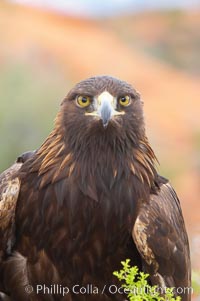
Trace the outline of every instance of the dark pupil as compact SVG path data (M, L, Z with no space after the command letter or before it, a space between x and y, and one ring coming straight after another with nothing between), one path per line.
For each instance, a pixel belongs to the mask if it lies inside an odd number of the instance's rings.
M82 97L82 102L85 103L87 102L87 98L86 97Z
M123 102L127 101L126 100L126 97L122 97L121 100Z

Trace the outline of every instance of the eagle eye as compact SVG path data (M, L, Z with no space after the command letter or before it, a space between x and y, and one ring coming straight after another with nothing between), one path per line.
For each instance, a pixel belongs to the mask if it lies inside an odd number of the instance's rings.
M85 107L89 106L92 100L91 101L91 97L82 95L79 95L76 100L76 101L78 105L79 106L81 107Z
M119 104L123 106L128 106L130 103L130 96L128 95L124 95L126 96L121 96L118 101L119 101Z

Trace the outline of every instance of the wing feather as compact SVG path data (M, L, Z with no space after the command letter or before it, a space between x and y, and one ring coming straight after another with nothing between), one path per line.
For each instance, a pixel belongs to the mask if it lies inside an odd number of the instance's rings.
M0 175L0 262L2 257L10 253L13 245L15 241L15 211L20 190L20 180L18 176L18 172L23 164L27 161L33 157L36 151L29 151L20 155L17 159L15 163L1 174Z
M155 284L161 287L172 287L179 288L180 293L184 290L184 292L179 294L181 295L183 300L190 300L190 280L191 276L190 267L190 263L189 244L179 200L172 186L168 182L160 184L160 191L156 194L152 194L149 203L144 203L140 208L132 233L133 238L139 252L140 252L143 262L144 270L150 274L150 278L153 285Z
M0 176L0 254L1 258L7 253L9 253L14 242L14 234L15 214L15 210L18 197L20 189L20 181L18 177L17 178L17 173L23 163L14 163L10 168L3 172Z

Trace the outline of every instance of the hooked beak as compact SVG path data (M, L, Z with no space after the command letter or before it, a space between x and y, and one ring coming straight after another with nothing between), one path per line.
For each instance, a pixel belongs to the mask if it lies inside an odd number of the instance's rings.
M98 96L97 100L98 102L98 107L97 112L102 120L102 121L104 128L107 127L108 124L110 120L112 115L114 115L114 100L113 96L109 93L105 91L106 92L104 92Z
M86 115L91 115L100 117L102 121L104 129L105 128L107 127L110 120L113 116L119 115L123 115L125 113L123 112L116 111L116 100L109 92L105 91L104 92L100 94L97 98L97 110L93 112L89 113L86 113Z

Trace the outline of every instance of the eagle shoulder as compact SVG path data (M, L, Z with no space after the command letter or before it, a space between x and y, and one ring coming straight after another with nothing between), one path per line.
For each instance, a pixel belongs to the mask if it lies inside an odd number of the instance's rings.
M20 181L18 177L17 178L17 173L20 168L22 164L20 163L15 163L0 175L0 257L4 256L7 253L9 253L14 242L14 234L15 214L15 210L20 189Z
M15 211L20 190L20 179L18 175L18 172L25 161L29 159L32 156L34 152L27 152L18 157L15 163L6 170L0 174L0 260L4 255L9 254L14 243L15 219Z
M170 183L165 181L164 184L161 180L157 194L151 194L149 202L144 202L140 207L132 232L132 236L138 250L142 258L144 270L150 274L150 278L153 285L157 285L164 288L167 287L190 287L190 266L189 245L179 200L175 192ZM182 298L182 300L189 300L189 293L186 293Z

